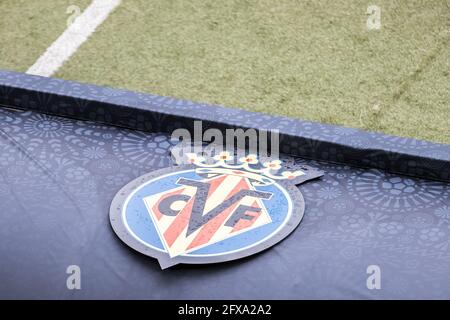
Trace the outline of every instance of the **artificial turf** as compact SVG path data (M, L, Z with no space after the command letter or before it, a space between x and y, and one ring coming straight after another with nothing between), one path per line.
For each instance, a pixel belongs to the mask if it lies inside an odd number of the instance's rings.
M363 1L274 1L264 0L256 1L234 0L222 1L128 0L123 2L55 75L61 78L112 86L275 114L378 131L386 133L446 143L450 142L450 1L395 1L391 0ZM0 13L7 11L8 20L0 22L0 68L25 71L64 29L67 16L65 12L68 3L85 7L88 1L62 1L55 5L53 0L35 1L0 1ZM369 4L377 4L381 9L381 30L366 29L366 11Z

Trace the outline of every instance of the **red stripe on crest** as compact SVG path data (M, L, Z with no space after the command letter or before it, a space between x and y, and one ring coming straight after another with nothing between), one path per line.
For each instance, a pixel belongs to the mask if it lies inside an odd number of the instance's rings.
M164 237L168 246L171 247L183 230L187 227L192 210L193 205L194 201L194 197L189 200L187 204L180 212L164 233Z
M222 175L218 177L210 182L210 188L208 194L208 199L220 185L227 177L226 175Z
M188 247L187 250L206 244L212 238L222 225L234 210L240 202L237 202L231 206L223 211L214 218L212 219L202 227L201 227L200 231ZM231 191L227 196L226 199L230 198L232 196L240 190L245 189L249 189L249 186L245 178L241 178L241 180Z
M231 233L247 228L251 226L255 223L258 218L262 213L261 211L259 212L247 211L246 214L253 217L255 217L250 220L242 219L238 221L231 232ZM257 201L255 201L252 205L252 207L257 208L259 208L260 207Z
M176 240L188 225L192 211L193 203L195 197L193 197L188 203L185 207L176 217L164 233L164 237L168 246L171 247ZM209 192L208 197L216 190L221 183L225 180L226 176L223 175L218 177L210 182L210 188Z

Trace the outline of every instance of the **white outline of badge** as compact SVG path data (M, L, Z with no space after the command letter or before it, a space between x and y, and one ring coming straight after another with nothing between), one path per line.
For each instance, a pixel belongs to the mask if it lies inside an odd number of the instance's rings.
M290 203L289 219L285 219L282 227L277 228L277 232L272 232L270 236L265 238L250 246L239 249L235 252L231 252L221 253L217 255L203 255L199 256L187 255L182 255L172 258L164 251L149 245L144 242L138 240L125 225L123 221L122 214L125 202L128 198L136 189L140 189L142 185L160 178L174 172L190 171L196 167L188 164L187 166L171 167L154 171L143 175L133 180L118 191L111 204L110 209L110 223L117 236L127 245L137 251L143 254L157 259L162 269L170 267L177 264L208 264L217 263L235 260L250 256L259 252L266 250L284 239L295 230L302 220L305 208L305 203L302 194L296 185L285 181L276 182L280 187L276 186L284 193Z
M248 249L257 245L265 241L270 238L276 233L280 231L285 225L289 221L292 214L292 202L291 198L289 194L280 184L275 182L274 185L283 193L286 198L288 202L288 211L286 217L278 228L264 238L248 246L237 249L215 254L190 254L192 253L181 254L180 256L197 257L204 257L217 256L240 252L240 251ZM126 212L127 207L130 200L136 193L147 185L162 178L173 175L186 172L191 172L196 169L191 169L189 170L177 171L165 174L153 179L148 181L144 184L137 188L131 193L129 195L125 201L122 210L121 218L124 225L130 233L133 236L140 242L145 245L161 252L167 253L166 251L159 248L153 246L144 241L136 235L133 231L129 226L125 218ZM158 231L157 231L159 236L161 236ZM221 241L226 241L226 239Z

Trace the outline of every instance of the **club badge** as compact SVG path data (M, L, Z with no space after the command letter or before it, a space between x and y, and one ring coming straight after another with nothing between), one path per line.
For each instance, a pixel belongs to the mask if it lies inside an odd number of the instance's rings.
M112 201L110 212L110 219L113 229L121 240L134 249L146 255L156 258L163 269L179 263L195 264L216 263L242 258L269 248L285 238L298 226L303 216L305 205L303 197L297 186L305 181L320 177L323 173L307 166L301 166L295 170L286 170L280 160L260 161L254 154L236 160L227 152L221 152L212 162L194 154L187 154L190 164L158 170L142 176L132 181L121 189Z

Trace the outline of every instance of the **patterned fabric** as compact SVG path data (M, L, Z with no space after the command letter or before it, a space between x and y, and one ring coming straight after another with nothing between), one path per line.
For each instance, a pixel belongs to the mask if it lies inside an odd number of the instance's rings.
M159 299L274 298L450 298L450 277L448 271L450 260L450 184L392 174L375 169L359 169L345 165L286 157L289 164L309 164L326 172L323 179L300 186L306 202L305 216L298 229L280 244L260 254L235 262L204 266L179 266L162 271L155 260L134 252L116 237L109 224L108 216L110 202L118 190L129 181L152 170L170 166L169 149L173 144L165 133L147 133L103 125L96 122L71 120L29 111L16 111L0 108L0 276L0 298L154 298ZM74 264L81 266L82 290L69 291L66 287L66 267ZM369 290L366 286L368 265L378 265L381 269L381 290ZM429 144L418 142L415 150L425 150ZM113 91L104 90L105 96L118 98ZM400 147L402 142L384 141Z
M152 132L162 132L169 133L180 127L192 129L194 119L203 121L204 128L211 126L222 129L229 127L252 128L263 130L278 130L280 134L280 148L283 153L291 155L358 166L376 168L390 172L450 182L450 145L439 144L407 138L403 138L359 130L244 111L171 98L133 92L84 84L57 79L47 78L0 70L0 104L85 120L89 120Z

